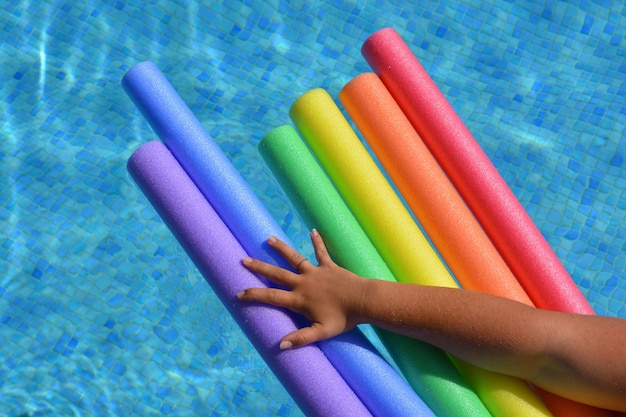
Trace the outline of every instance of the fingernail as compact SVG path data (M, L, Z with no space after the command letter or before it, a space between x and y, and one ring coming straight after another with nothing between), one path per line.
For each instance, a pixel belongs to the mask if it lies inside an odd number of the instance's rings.
M246 291L244 290L241 291L236 294L236 295L238 298L242 298Z
M290 341L282 341L279 346L281 350L284 350L289 349L293 347L293 343Z
M252 262L252 258L247 256L242 259L242 263L245 265L250 264Z
M270 236L268 239L268 243L271 244L273 244L277 242L277 238L273 236Z
M319 236L319 234L317 230L318 229L313 228L311 231L311 236L315 237Z

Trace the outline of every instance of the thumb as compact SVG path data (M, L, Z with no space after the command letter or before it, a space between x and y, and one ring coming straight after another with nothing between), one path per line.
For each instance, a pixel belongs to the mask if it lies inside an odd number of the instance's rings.
M284 350L303 346L323 340L331 337L339 333L331 333L326 330L322 324L318 323L314 323L309 327L305 327L286 335L280 342L280 349Z

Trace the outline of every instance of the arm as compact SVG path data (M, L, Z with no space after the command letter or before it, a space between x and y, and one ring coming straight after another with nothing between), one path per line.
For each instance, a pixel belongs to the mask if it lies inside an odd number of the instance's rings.
M516 302L467 290L396 283L362 278L336 265L329 256L320 235L314 230L311 235L319 266L314 266L294 250L275 238L269 238L268 243L286 258L300 273L295 273L249 258L242 262L250 270L264 275L291 290L251 288L238 295L241 300L264 302L284 307L305 315L313 325L287 335L280 341L283 349L300 346L337 335L361 323L368 323L430 343L469 363L494 371L522 378L548 391L580 402L626 412L626 320L606 317L568 314L536 309Z

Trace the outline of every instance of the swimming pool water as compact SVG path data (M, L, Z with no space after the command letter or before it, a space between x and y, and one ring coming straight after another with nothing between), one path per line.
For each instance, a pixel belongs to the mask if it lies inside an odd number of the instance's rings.
M312 88L324 87L334 98L345 83L368 68L358 49L367 36L380 28L391 25L399 31L490 156L598 313L626 317L625 249L626 173L624 169L626 121L626 8L617 1L431 1L415 7L400 1L359 2L334 0L322 2L249 1L193 2L86 1L82 6L69 1L15 2L0 11L0 121L2 138L0 148L0 414L9 416L42 415L111 416L115 415L294 416L302 414L270 372L126 173L125 161L140 144L156 138L119 85L127 68L143 60L154 60L301 250L310 255L306 231L257 153L256 144L266 132L289 121L288 108L299 95Z

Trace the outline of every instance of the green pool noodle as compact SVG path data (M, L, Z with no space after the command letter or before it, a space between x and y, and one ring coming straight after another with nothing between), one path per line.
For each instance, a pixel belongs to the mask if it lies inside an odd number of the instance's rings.
M321 234L333 259L340 265L361 276L391 281L395 278L321 167L293 127L285 125L271 131L259 142L259 151L307 227L317 229ZM375 327L377 335L410 385L437 416L444 417L452 416L485 417L491 416L482 402L460 374L445 352L428 344Z

